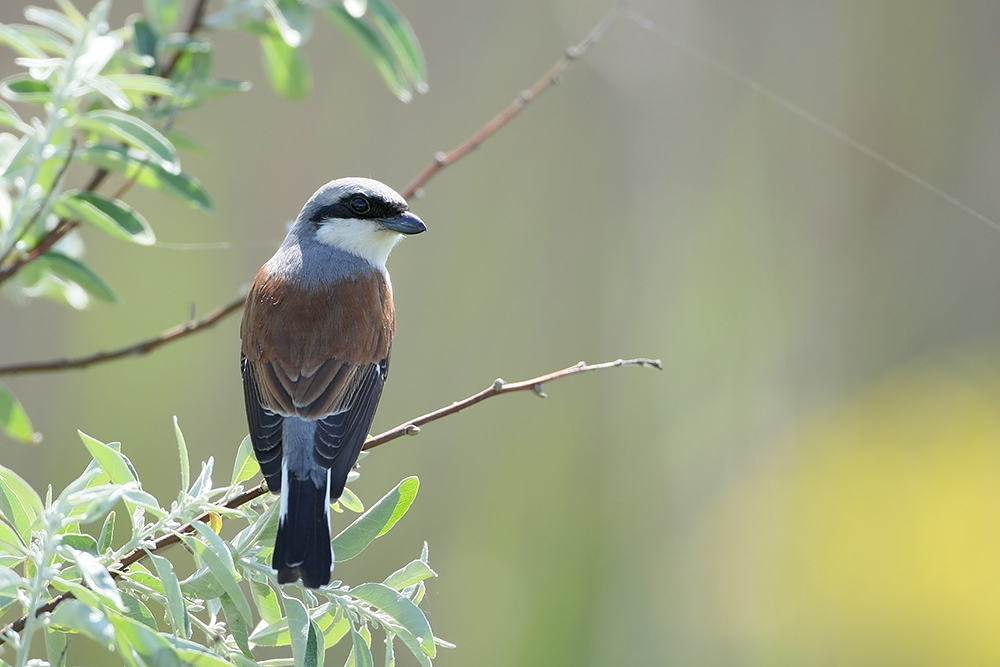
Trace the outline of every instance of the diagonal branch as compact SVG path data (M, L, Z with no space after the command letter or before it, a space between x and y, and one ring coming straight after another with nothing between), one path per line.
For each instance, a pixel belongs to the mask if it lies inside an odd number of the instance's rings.
M402 192L404 198L409 198L439 171L453 163L478 146L502 127L521 111L526 104L557 82L564 72L599 40L623 10L624 4L619 2L578 45L568 48L565 54L545 75L524 91L505 109L464 142L449 152L440 154ZM127 356L145 354L162 345L209 327L238 310L243 302L242 298L218 309L199 322L192 322L164 332L152 339L135 343L111 352L101 352L77 358L15 364L0 367L0 375L53 371L79 368ZM0 282L14 274L24 265L50 249L52 245L79 223L62 220L37 247L8 266L0 267ZM199 0L192 12L186 32L193 35L200 27L206 0ZM98 170L84 189L95 190L108 174L103 170ZM174 60L164 70L168 72L174 67ZM365 445L372 448L380 443Z
M652 367L662 370L661 360L638 358L589 365L582 361L576 365L523 381L508 383L500 379L495 380L491 386L462 400L411 420L367 440L363 449L370 449L405 435L415 435L419 433L419 426L446 417L494 396L529 390L544 398L543 383L586 372L626 366ZM179 542L181 535L194 532L194 522L209 522L210 512L205 512L190 522L155 540L152 545L136 548L107 568L117 580L128 567L149 555ZM232 498L224 504L226 508L235 509L267 493L266 483L262 482L256 486ZM51 599L37 610L36 615L53 611L62 602L75 596L70 592L65 592ZM27 621L27 616L23 616L4 629L20 633ZM0 636L0 646L7 640Z
M434 159L400 194L407 200L432 177L439 171L455 162L477 147L484 141L505 125L531 101L558 81L566 70L598 41L618 17L624 8L624 2L619 2L612 9L578 45L567 48L562 58L544 75L530 87L522 91L508 106L465 141L450 151L437 153Z
M363 450L368 450L395 439L403 435L417 435L422 425L456 413L491 397L503 394L531 390L541 397L547 397L542 388L544 383L579 373L624 366L642 366L663 369L661 360L637 358L589 365L582 361L573 366L530 379L518 382L508 383L499 378L489 387L467 398L416 418L371 438L364 443Z
M245 301L245 295L227 304L216 309L200 320L193 321L173 327L148 340L140 341L115 350L99 352L75 358L68 358L39 362L30 362L0 366L0 375L9 375L83 368L98 363L129 356L146 354L161 346L210 327L240 309Z

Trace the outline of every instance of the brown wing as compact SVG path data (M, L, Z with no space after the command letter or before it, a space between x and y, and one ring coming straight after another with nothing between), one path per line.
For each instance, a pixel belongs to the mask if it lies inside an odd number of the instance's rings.
M264 269L258 275L249 294L241 328L242 348L262 406L271 412L316 419L347 410L368 378L371 366L387 360L394 331L394 313L388 285L382 272L373 270L353 280L344 280L316 289L297 288Z

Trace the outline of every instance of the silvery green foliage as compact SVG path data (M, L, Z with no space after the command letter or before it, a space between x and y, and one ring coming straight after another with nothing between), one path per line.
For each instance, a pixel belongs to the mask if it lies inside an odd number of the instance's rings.
M287 98L302 98L309 92L310 74L300 49L313 33L313 13L328 17L367 56L397 98L409 100L413 90L426 91L426 70L419 44L407 20L386 0L226 0L211 13L194 12L209 6L201 0L145 0L145 13L131 16L122 27L112 28L106 21L112 0L100 0L86 16L68 0L56 0L59 10L30 6L25 9L26 24L0 25L0 45L12 50L22 71L0 81L0 290L17 302L44 296L81 309L93 300L118 302L117 294L85 260L82 230L94 229L118 239L146 246L156 243L154 231L146 217L122 199L132 185L155 189L208 213L212 210L211 198L199 181L182 169L177 149L199 147L198 141L173 129L177 118L187 110L217 97L249 89L249 83L215 77L209 28L245 31L259 41L266 72L273 87ZM24 409L8 389L0 385L0 433L28 443L37 438ZM83 174L83 188L65 188L66 174ZM197 30L182 20L187 15L198 16Z
M199 475L191 481L184 437L177 428L182 491L167 505L143 490L137 471L117 443L106 444L81 433L81 438L93 459L81 475L54 498L43 500L15 471L0 467L0 615L16 611L24 620L22 627L8 626L0 635L5 644L4 664L64 666L76 643L91 640L116 655L113 661L136 667L147 665L254 666L260 646L283 652L295 665L322 665L326 650L343 640L351 647L349 665L372 665L372 632L384 635L384 664L393 665L396 645L401 644L423 665L430 665L438 647L451 645L435 637L420 606L426 579L437 576L428 564L426 543L418 557L380 581L351 586L338 581L320 590L278 584L269 564L276 527L276 502L268 495L234 508L226 505L258 471L248 439L242 442L229 486L213 485L213 460L203 464ZM354 558L403 516L417 494L418 480L407 478L366 511L353 493L346 493L343 506L362 513L333 539L338 562ZM196 572L180 580L170 559L157 552L162 540L176 534L195 558ZM232 540L224 540L217 531L223 518L244 526ZM69 594L52 606L52 590ZM208 522L195 520L208 512ZM143 553L142 561L129 555Z

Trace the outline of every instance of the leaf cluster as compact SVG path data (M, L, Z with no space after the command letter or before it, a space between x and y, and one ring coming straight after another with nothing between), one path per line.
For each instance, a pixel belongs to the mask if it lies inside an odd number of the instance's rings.
M429 566L426 543L420 555L381 581L351 586L339 581L317 591L279 585L269 565L279 506L269 496L236 507L231 501L258 470L248 439L242 443L228 486L213 486L214 462L209 458L193 482L188 467L187 447L179 427L176 431L181 466L181 491L169 506L142 489L138 473L117 442L106 444L81 433L81 439L93 458L82 474L54 498L50 488L45 501L19 475L0 465L0 616L18 614L23 622L5 626L0 637L14 652L16 666L26 664L35 634L43 633L47 659L32 664L65 665L68 647L81 636L115 653L129 667L190 664L246 667L283 664L322 665L327 649L345 639L352 648L347 665L372 665L372 631L384 634L386 665L393 665L396 639L423 665L430 665L438 646L451 646L435 637L420 606L426 579L437 576ZM402 481L365 512L360 500L349 491L334 510L363 512L333 539L338 563L356 557L404 516L416 496L419 482L413 476ZM162 554L164 544L180 541L193 560L192 573L182 576L176 555L168 558ZM219 533L223 518L244 524L232 539L224 539ZM262 646L291 656L257 661ZM127 517L127 527L117 518L120 512Z
M93 301L118 302L114 289L85 260L81 229L92 228L121 240L143 245L154 245L156 237L147 218L122 198L134 184L157 190L208 213L213 202L200 181L182 169L178 149L203 150L197 140L175 129L178 118L187 110L224 95L249 89L249 83L214 76L212 42L204 36L207 29L231 29L252 35L259 40L265 70L274 88L284 96L299 100L310 91L310 73L301 49L313 33L314 13L328 17L365 53L397 98L410 100L413 90L426 91L426 69L420 46L408 22L388 0L229 0L209 14L206 0L192 0L188 25L180 26L185 0L145 0L145 13L131 16L122 27L110 28L107 19L112 0L100 0L86 16L68 0L56 0L59 10L30 6L25 9L26 24L0 25L0 44L17 53L16 63L24 70L0 81L0 155L0 287L14 301L48 297L81 309ZM0 384L0 432L28 443L38 439L21 404ZM66 188L67 174L82 167L92 174L81 188Z

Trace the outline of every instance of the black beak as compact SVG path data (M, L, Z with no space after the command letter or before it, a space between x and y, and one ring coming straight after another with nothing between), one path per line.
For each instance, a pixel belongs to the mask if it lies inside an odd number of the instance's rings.
M380 220L383 227L389 230L408 235L417 234L426 231L426 225L415 215L409 211L405 211L396 217L390 218L385 218Z

